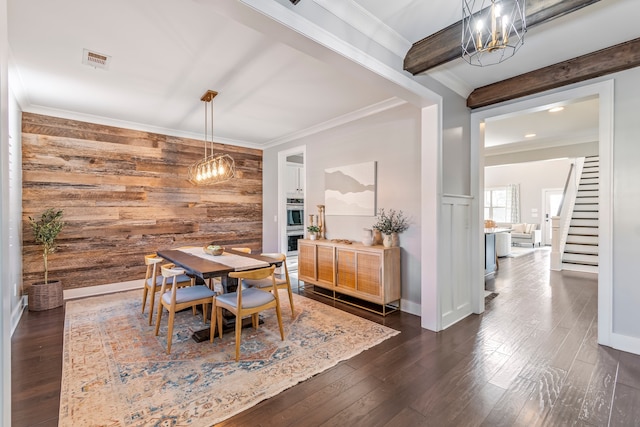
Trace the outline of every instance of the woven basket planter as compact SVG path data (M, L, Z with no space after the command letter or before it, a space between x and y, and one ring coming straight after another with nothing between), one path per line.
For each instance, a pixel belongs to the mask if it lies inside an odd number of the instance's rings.
M29 311L41 311L55 308L63 305L63 290L61 281L53 281L46 284L42 283L33 284L29 287L28 294L28 305Z

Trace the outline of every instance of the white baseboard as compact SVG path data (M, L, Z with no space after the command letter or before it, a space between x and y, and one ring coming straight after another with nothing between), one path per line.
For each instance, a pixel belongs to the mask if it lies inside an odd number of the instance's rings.
M616 333L611 333L611 347L623 351L635 354L640 356L640 338L623 335Z
M25 294L20 300L20 301L12 311L11 318L11 336L12 336L19 322L22 315L27 304L27 297Z
M401 302L401 311L418 316L421 316L421 305L407 300L402 299Z
M68 300L93 296L136 289L142 289L144 282L144 278L132 281L86 287L82 288L69 289L63 291L63 299Z

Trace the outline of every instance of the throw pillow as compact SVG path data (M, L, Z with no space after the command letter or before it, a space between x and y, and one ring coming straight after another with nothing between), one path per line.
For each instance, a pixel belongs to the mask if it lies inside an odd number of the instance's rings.
M517 223L519 224L513 224L511 228L512 228L512 232L517 233L523 233L525 232L526 224L522 223Z
M525 233L530 234L536 229L536 224L526 224Z

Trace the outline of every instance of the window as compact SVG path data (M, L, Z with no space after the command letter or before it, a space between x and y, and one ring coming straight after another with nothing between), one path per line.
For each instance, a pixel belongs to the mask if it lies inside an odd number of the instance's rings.
M509 222L507 219L507 191L506 187L496 187L498 188L485 189L484 202L484 220L490 219L496 222Z

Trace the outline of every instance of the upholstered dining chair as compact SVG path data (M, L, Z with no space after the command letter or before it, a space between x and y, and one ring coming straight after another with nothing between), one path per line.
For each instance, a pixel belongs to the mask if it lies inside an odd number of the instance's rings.
M163 309L166 308L169 313L167 339L167 354L169 354L171 349L174 320L176 312L189 307L194 307L201 304L205 325L207 321L207 310L208 304L215 305L215 292L204 285L197 285L185 287L178 287L178 277L186 273L184 270L175 266L175 264L166 264L161 266L162 282L160 298L155 330L155 335L158 336ZM212 336L215 332L215 324L212 320L210 333ZM171 279L171 284L167 283Z
M235 329L235 360L239 361L242 326L242 318L251 314L252 320L252 326L257 330L259 322L258 313L271 308L275 308L281 337L284 341L284 333L278 294L275 284L275 279L274 275L275 265L267 268L229 273L229 277L236 278L241 280L248 279L254 280L269 279L272 281L272 288L273 292L265 291L255 288L245 288L238 286L235 292L227 293L217 296L215 299L214 307L216 312L216 320L212 317L212 331L210 335L210 341L213 342L214 338L214 323L217 323L220 338L222 338L223 329L222 320L222 309L225 308L236 316Z
M275 275L275 284L278 289L286 289L288 293L290 304L292 317L294 317L294 307L293 296L290 279L286 262L286 255L281 253L262 253L261 256L269 257L282 262L281 270L285 273L281 274ZM247 287L255 287L264 290L269 290L272 286L272 281L269 277L264 279L243 279L242 284Z
M158 274L160 265L159 264L165 260L157 256L154 252L154 254L145 255L146 273L144 283L142 301L142 313L144 314L148 294L152 295L149 302L150 307L149 312L149 325L152 325L152 320L155 302L155 294L161 287L163 278L161 274ZM195 279L184 274L177 277L178 286L190 286L195 284Z

